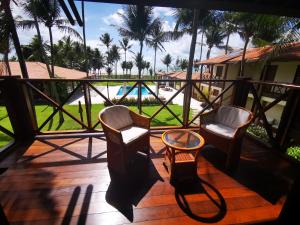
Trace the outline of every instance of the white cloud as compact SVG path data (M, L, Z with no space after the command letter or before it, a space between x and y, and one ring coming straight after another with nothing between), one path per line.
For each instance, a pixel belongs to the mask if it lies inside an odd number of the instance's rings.
M154 17L165 16L172 16L173 14L173 10L172 8L164 7L154 7L153 11Z
M124 14L124 10L122 9L118 9L116 12L110 15L103 18L104 23L108 25L116 25L120 26L122 24L123 20L121 16L120 15L120 14Z
M175 26L175 22L174 21L171 25L169 22L170 21L164 20L162 24L162 27L164 31L173 31Z

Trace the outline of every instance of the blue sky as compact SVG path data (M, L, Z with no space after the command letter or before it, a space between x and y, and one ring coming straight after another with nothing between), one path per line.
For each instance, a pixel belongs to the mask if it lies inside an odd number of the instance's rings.
M118 33L117 29L113 25L122 26L122 20L118 13L123 13L123 5L102 3L94 3L86 2L85 5L86 29L86 34L87 44L93 48L99 48L102 53L105 53L106 49L100 42L99 37L106 32L110 34L113 39L113 44L118 44L122 38ZM172 64L174 64L177 57L182 58L188 58L190 46L191 38L189 35L184 35L182 38L176 41L172 41L164 44L166 51L157 53L157 70L161 69L166 70L166 66L162 64L161 60L167 53L171 54L173 60ZM172 15L173 11L171 8L155 7L154 10L154 16L162 19L163 23L163 27L166 32L174 29L175 21ZM27 44L36 33L34 29L25 31L20 29L18 31L21 44ZM243 43L236 33L231 36L229 44L235 48L243 48ZM149 48L146 46L143 52L144 58L152 64L153 64L154 54L154 50ZM13 11L14 16L20 16L26 18L21 8L14 6ZM54 30L53 34L55 42L62 38L65 34L55 29ZM224 51L216 48L212 48L211 57L224 54ZM44 40L49 40L49 36L48 31L45 27L41 26L41 30ZM139 47L139 43L135 41L130 41L133 46L131 50L137 52ZM199 44L196 48L195 58L199 58L200 50ZM78 10L81 14L81 2L76 2ZM202 58L205 58L207 49L204 45ZM78 32L82 33L82 28L75 26ZM124 60L124 54L121 50L121 61ZM128 60L131 60L132 54L128 53ZM198 42L200 42L200 35L198 35ZM119 70L120 72L120 66L118 66Z

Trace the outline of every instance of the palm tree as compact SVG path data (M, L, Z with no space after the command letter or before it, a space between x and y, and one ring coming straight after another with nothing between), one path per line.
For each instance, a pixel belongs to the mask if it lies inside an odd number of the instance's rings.
M122 41L119 41L121 47L124 51L125 55L125 62L124 60L125 64L124 64L125 66L127 61L126 57L126 54L128 50L133 46L131 45L129 45L129 39L127 38L123 38ZM125 67L126 71L126 75L127 74L127 70ZM123 73L124 75L124 70Z
M167 74L168 72L168 68L172 61L172 58L170 54L167 54L162 60L162 61L167 67Z
M186 59L181 59L179 62L179 66L183 72L185 69L187 69L188 65L188 60Z
M230 47L229 48L229 43L230 35L236 32L237 32L237 26L234 21L234 14L230 12L225 12L224 15L222 23L222 28L226 34L227 38L226 39L225 50L225 54L227 54Z
M164 51L165 51L165 49L163 45L163 43L168 41L170 38L171 37L170 32L167 32L163 31L162 24L160 20L159 20L156 25L153 29L151 33L151 36L148 42L147 43L150 47L154 48L154 69L154 73L155 75L156 63L156 56L157 50Z
M147 71L147 74L149 74L150 62L146 62L145 67Z
M151 33L151 32L156 25L158 23L159 19L153 19L153 7L143 6L139 5L137 6L133 5L129 5L124 8L124 14L119 13L119 15L123 20L123 25L118 28L118 30L121 36L125 37L130 39L139 41L140 46L139 57L142 57L143 45L145 40L148 40ZM141 64L139 64L138 68L138 72L139 78L141 75Z
M10 34L8 22L8 19L3 11L1 9L0 14L0 19L1 23L0 28L0 53L4 55L3 59L4 61L3 69L2 72L4 72L4 69L7 70L7 74L11 76L11 71L9 63L8 56L10 49L10 38L11 40Z
M234 13L233 18L234 21L237 26L237 30L240 36L244 41L243 53L241 63L240 76L244 76L245 55L249 43L251 39L255 43L265 44L273 42L277 40L281 37L284 32L286 23L286 19L282 17L267 15L260 15L249 13Z
M206 43L208 47L207 54L207 60L208 58L209 60L212 47L216 46L218 48L224 48L223 41L223 40L226 36L226 35L218 24L214 23L208 27L207 28L204 32L206 37Z
M115 75L117 75L117 64L120 59L119 47L115 45L112 45L112 46L109 52L112 62L113 63L115 63Z
M110 36L109 33L105 33L100 37L100 41L107 47L107 51L109 51L109 48L113 40Z
M123 71L123 76L124 74L125 69L127 72L127 63L128 62L124 61L121 63L121 67Z
M46 64L47 72L48 70L49 77L51 77L51 72L49 64L49 62L44 46L43 41L40 30L39 25L37 10L40 8L41 4L40 0L34 0L36 1L31 0L27 0L27 1L23 3L23 9L27 15L33 19L34 20L25 20L19 21L19 26L20 24L23 28L24 29L30 29L34 26L37 32L37 39L39 43L40 53L40 60Z
M127 67L126 65L127 69L129 69L130 73L131 76L131 71L133 67L133 62L132 61L128 61L127 63Z
M49 1L36 1L36 4L34 4L34 13L38 20L42 22L48 29L50 38L51 66L51 77L53 78L55 77L54 66L54 58L53 39L52 28L57 27L60 31L65 32L67 32L73 35L79 39L82 40L82 39L79 33L75 30L69 26L68 27L69 23L67 19L61 19L61 15L60 6L57 0L53 0Z
M174 15L176 23L174 29L174 31L172 37L175 40L181 37L185 34L192 34L193 21L194 13L192 9L175 9L174 11ZM205 28L209 25L211 21L216 15L215 11L211 11L205 10L204 9L199 11L199 22L198 29L201 30L202 35L201 36L200 58L200 60L202 56L203 40L203 36Z
M35 35L31 40L29 44L21 46L22 48L23 55L25 60L30 61L39 61L44 62L43 59L44 59L43 56L42 52L40 51L41 49L40 45L40 41L37 35ZM46 46L46 44L44 43L41 44L44 46Z

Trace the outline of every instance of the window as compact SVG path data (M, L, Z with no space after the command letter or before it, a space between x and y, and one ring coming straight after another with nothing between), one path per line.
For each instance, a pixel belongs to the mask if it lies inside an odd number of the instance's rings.
M268 67L267 65L266 73L264 81L268 81L270 82L274 81L278 66L276 65L269 65Z
M223 66L217 66L216 69L216 77L221 78L223 73Z
M294 79L294 82L292 83L299 84L300 84L300 65L298 65L296 71Z

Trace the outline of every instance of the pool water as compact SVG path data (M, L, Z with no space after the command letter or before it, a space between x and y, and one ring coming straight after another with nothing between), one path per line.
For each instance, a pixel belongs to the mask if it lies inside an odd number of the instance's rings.
M135 87L128 95L138 96L138 87ZM143 95L149 95L150 93L147 89L146 87L141 87L142 96ZM124 94L124 90L123 92L124 87L122 86L121 86L117 93L117 96L123 96ZM126 86L126 93L130 90L132 86Z

